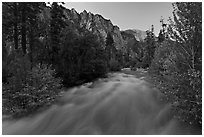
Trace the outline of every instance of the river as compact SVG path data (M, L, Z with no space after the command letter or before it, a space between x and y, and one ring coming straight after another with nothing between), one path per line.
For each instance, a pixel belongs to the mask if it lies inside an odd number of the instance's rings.
M3 134L25 134L29 135L33 134L37 135L42 134L48 135L65 134L70 134L74 135L76 134L83 135L87 134L90 135L94 134L105 135L129 135L138 134L142 135L144 134L148 135L183 134L202 134L191 127L181 123L175 119L173 117L170 104L165 104L160 101L161 93L147 82L141 78L137 78L133 75L129 75L124 73L111 73L108 78L100 79L92 83L88 83L77 87L72 88L65 92L55 105L52 105L49 109L34 116L23 118L19 120L3 120L2 127Z

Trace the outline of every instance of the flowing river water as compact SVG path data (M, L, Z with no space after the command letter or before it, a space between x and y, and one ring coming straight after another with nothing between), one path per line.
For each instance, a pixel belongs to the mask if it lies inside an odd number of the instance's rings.
M19 120L3 120L2 127L3 134L44 134L48 135L49 134L78 134L83 135L87 134L118 135L141 134L201 134L201 131L198 131L191 127L181 123L174 118L170 110L172 105L162 103L160 100L161 95L159 91L151 87L149 83L139 78L134 77L136 76L122 73L112 73L107 79L100 79L92 83L85 84L81 86L73 88L65 92L56 104L52 106L48 109L41 113L31 117L23 118Z

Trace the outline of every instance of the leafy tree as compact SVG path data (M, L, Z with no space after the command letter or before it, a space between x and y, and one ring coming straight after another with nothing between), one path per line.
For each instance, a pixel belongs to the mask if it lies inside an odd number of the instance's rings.
M201 65L202 59L201 61L202 51L202 25L202 3L190 2L186 2L188 3L175 3L174 6L174 19L175 23L172 22L169 29L170 30L171 38L177 41L178 47L179 45L182 49L182 54L184 54L188 63L189 69L194 70L196 69L201 71Z
M89 32L85 32L85 35L81 38L80 42L81 44L79 48L79 50L82 50L83 52L84 53L78 55L82 55L80 59L82 60L82 66L79 65L82 70L81 75L82 79L87 79L89 80L94 79L98 77L104 76L106 74L107 70L106 61L106 57L104 49L102 47L99 42L100 42L97 38L96 36ZM88 69L83 70L84 67L85 69L87 65Z
M189 122L191 124L197 124L201 125L202 119L202 87L201 83L202 73L202 36L202 3L194 2L183 2L181 3L173 3L174 11L173 13L174 17L174 21L170 19L170 23L168 26L168 31L167 31L169 38L158 44L156 50L154 59L151 65L152 70L161 75L162 81L163 81L160 87L164 87L164 92L170 100L173 102L175 111L177 115L181 120Z
M189 104L184 103L184 100L180 99L179 101L180 105L178 106L182 106L184 107L182 115L187 116L184 118L188 120L192 123L193 122L197 122L201 124L201 103L202 105L201 98L202 89L201 91L202 84L201 86L202 62L202 3L196 2L186 2L184 3L175 3L173 4L174 8L174 21L176 22L171 24L169 31L170 29L171 38L175 40L180 50L177 51L177 52L183 60L179 63L183 63L181 64L176 64L181 68L185 68L181 73L184 78L185 76L184 82L188 85L189 89L188 89L186 94L182 95L182 93L180 96L186 99Z
M3 99L3 113L8 113L14 116L15 117L21 117L32 113L35 112L41 108L51 104L59 95L59 90L61 87L61 80L60 78L56 78L54 77L55 73L55 70L52 70L50 66L48 69L46 65L40 66L39 65L35 66L32 70L30 70L25 67L29 67L29 59L28 61L25 55L16 55L18 56L22 56L18 58L14 58L18 60L16 60L10 64L11 66L11 71L14 75L10 77L7 84L3 84L3 89L2 93Z
M107 71L106 60L106 56L104 50L100 44L100 42L97 37L90 32L89 31L85 31L84 30L83 35L79 35L74 31L67 28L67 29L64 30L64 36L62 40L62 45L59 54L60 59L57 71L59 75L59 76L63 77L63 81L64 85L68 86L73 85L80 84L84 82L92 80L98 77L104 76L105 75Z

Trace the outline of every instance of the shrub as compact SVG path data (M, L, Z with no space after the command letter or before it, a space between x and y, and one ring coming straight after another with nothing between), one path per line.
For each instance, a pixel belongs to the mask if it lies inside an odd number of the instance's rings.
M67 87L81 84L85 82L91 81L99 77L103 77L107 72L106 53L97 36L93 34L88 31L83 30L80 35L76 35L74 31L69 31L65 32L67 36L63 38L63 40L59 54L58 64L55 67L57 71L58 76L62 77L63 79L63 85Z
M111 59L109 62L110 69L109 67L110 71L120 71L121 67L120 69L120 65L118 61L114 59Z
M178 47L173 45L176 43L169 41L164 41L163 43L159 44L159 45L156 50L154 58L150 68L150 74L155 74L158 78L159 84L157 85L160 90L164 93L169 101L173 103L174 108L176 116L183 121L187 121L191 124L201 124L202 118L201 107L202 109L202 98L201 91L202 93L201 76L201 72L198 70L191 70L187 64L186 59L183 55L181 51L177 48Z
M178 74L178 80L176 81L180 81L180 85L177 89L174 94L175 98L174 109L177 113L178 111L177 117L182 120L185 121L189 122L191 124L197 124L201 125L202 123L202 88L201 84L202 84L201 72L199 71L193 71L188 69L187 72L188 73Z
M17 58L14 62L9 65L15 67L10 70L10 71L13 75L8 79L8 83L7 84L3 84L3 113L8 113L14 116L21 116L29 114L33 112L46 105L48 105L52 103L59 94L59 89L61 86L61 79L57 78L54 77L55 73L56 72L50 68L52 67L45 65L37 65L30 70L30 67L29 69L25 67L26 65L25 60L27 60L25 56L21 58Z
M94 60L90 60L92 61L88 62L84 65L80 74L80 78L85 80L86 81L90 81L96 78L105 76L106 72L107 74L107 69L106 62L102 60L96 59Z

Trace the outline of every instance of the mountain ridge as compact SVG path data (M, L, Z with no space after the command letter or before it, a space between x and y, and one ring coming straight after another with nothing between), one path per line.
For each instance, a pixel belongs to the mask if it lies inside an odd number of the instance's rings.
M113 25L110 19L105 19L102 15L96 14L94 14L85 10L79 13L73 8L71 9L66 9L64 13L65 13L65 15L69 21L73 22L73 24L77 25L81 28L84 28L92 32L98 36L102 37L105 42L105 38L106 39L108 33L111 33L112 36L114 41L114 46L115 44L116 49L123 49L124 47L124 42L122 38L122 36L120 32L120 28L116 25Z
M74 8L70 9L67 9L66 7L65 13L66 17L72 22L76 25L77 24L82 28L86 28L86 29L103 38L104 42L106 38L108 33L112 33L111 34L113 38L115 47L119 50L124 49L122 50L126 49L126 45L127 41L123 39L123 32L127 33L134 36L136 41L143 42L146 36L146 31L141 30L137 29L132 29L122 30L121 31L119 26L113 24L110 19L107 19L103 17L103 16L99 14L95 14L89 11L84 10L81 12L77 12Z

